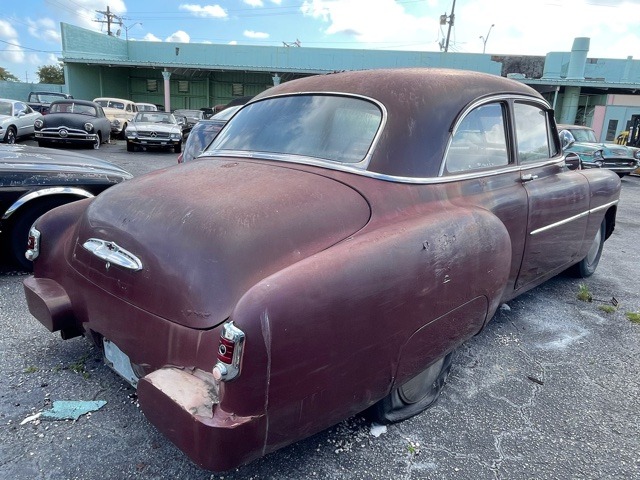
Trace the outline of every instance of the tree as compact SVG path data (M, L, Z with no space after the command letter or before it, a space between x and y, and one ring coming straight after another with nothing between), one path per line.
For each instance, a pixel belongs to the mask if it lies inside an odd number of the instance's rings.
M39 83L56 84L65 84L64 71L62 65L44 65L39 67L36 72L39 78Z
M17 82L20 80L15 76L2 67L0 67L0 80L8 81Z

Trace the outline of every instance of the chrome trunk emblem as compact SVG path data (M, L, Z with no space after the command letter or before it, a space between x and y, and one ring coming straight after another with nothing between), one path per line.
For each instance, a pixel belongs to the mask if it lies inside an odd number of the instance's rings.
M106 261L106 268L109 269L111 265L117 265L130 270L137 271L142 270L142 263L136 256L124 249L118 246L116 243L95 238L89 238L83 245L84 248L99 258Z

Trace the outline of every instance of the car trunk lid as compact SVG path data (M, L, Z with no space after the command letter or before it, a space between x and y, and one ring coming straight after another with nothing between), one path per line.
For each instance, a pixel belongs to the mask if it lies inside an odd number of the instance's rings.
M101 288L151 313L192 328L211 328L228 318L235 304L252 285L271 274L343 240L364 226L370 217L370 209L365 199L349 186L314 173L276 164L218 159L207 159L151 173L129 181L103 193L90 205L79 225L71 263L75 269ZM134 268L131 257L140 261L141 269ZM100 241L107 243L97 256Z

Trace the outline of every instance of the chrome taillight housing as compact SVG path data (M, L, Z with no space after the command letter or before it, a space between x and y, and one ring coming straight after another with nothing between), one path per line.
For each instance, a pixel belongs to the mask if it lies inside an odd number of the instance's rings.
M244 332L237 327L231 321L223 325L218 346L217 358L218 360L212 371L214 378L219 381L228 381L234 379L239 375L245 337Z
M40 242L40 238L41 234L36 228L32 226L29 233L27 244L27 249L25 253L26 258L31 261L35 260L39 254Z

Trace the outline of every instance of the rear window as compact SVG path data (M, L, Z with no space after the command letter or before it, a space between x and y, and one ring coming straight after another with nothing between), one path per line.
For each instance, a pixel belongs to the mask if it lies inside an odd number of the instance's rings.
M357 163L365 159L382 121L382 112L378 106L366 99L329 95L296 95L270 98L250 104L238 112L216 138L207 151L233 151L305 156L343 163Z

